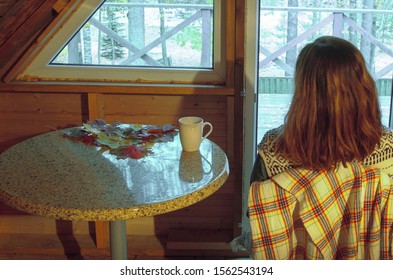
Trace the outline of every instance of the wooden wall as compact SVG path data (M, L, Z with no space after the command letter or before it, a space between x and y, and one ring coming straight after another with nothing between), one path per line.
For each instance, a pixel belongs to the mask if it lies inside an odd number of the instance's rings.
M0 152L27 138L56 129L81 125L85 121L91 118L102 118L109 122L116 121L134 123L156 124L160 125L169 123L176 125L179 118L186 115L197 115L212 123L214 127L213 132L209 138L223 148L227 153L230 159L230 170L235 168L233 153L233 138L228 138L233 128L233 97L224 95L131 95L119 94L55 93L9 92L0 92ZM233 229L235 222L236 211L241 211L236 205L236 189L241 187L235 184L235 173L231 172L229 179L215 194L197 204L170 213L127 221L127 235L148 235L167 236L171 234L177 235L179 230L189 230L224 231L231 232L230 236L234 236ZM67 234L71 231L75 234L89 234L93 228L86 222L75 222L71 224L42 217L31 216L15 210L5 205L0 205L0 233L59 234ZM107 226L103 225L103 241L102 246L107 246Z
M234 93L242 90L243 48L242 44L244 1L228 1L228 24L232 26L228 28L227 38L228 42L227 79L226 86L219 88L196 89L188 87L127 87L60 85L15 84L3 79L0 83L0 152L27 138L56 129L77 126L90 119L102 118L109 122L115 121L135 123L160 124L176 124L179 118L186 115L197 115L212 123L215 128L209 138L222 147L229 157L231 173L226 183L212 196L192 206L166 214L127 221L127 235L176 236L182 239L181 232L185 230L198 232L202 230L228 233L221 241L226 243L240 232L237 224L241 222L242 118L242 99ZM105 247L108 241L107 236L108 228L107 223L67 222L29 215L15 210L0 203L0 234L10 233L15 234L25 233L40 234L83 234L98 233L97 245ZM19 55L12 55L11 48L16 41L27 52L31 43L49 23L43 23L41 18L32 12L32 18L36 18L37 24L28 38L16 34L22 30L15 30L16 40L0 45L0 51L5 50L13 61L5 61L0 69L0 75L6 76L13 65L18 63ZM55 1L34 1L41 4L41 8L52 8ZM47 19L55 19L57 13L48 14L41 10L39 14L45 14ZM56 1L62 4L59 11L70 2L76 1ZM240 40L235 40L235 36L240 36ZM237 35L234 30L240 30Z
M20 141L38 134L53 130L71 126L80 125L82 121L88 119L85 96L81 94L71 94L65 93L61 94L35 93L24 92L22 93L7 93L5 92L0 94L0 152Z

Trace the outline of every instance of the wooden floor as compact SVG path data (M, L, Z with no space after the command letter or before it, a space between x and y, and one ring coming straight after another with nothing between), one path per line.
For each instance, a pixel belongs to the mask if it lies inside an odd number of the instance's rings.
M61 236L49 234L0 234L0 260L99 260L110 260L110 249L97 248L93 237L89 235L65 235ZM204 249L187 248L187 244L181 245L172 245L172 249L167 249L167 238L163 237L159 238L151 236L127 236L128 259L143 260L172 259L213 259L217 260L224 259L249 259L247 252L236 253L222 248L214 249Z

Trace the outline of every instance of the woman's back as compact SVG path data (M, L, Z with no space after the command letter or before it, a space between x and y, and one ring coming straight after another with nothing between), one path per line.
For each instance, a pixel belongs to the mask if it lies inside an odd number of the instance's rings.
M254 168L253 174L260 171L259 177L263 176L267 178L294 166L317 170L328 170L333 169L340 164L355 161L384 168L389 174L393 174L393 145L392 134L382 126L381 115L375 82L368 71L362 54L352 43L340 38L329 36L324 36L305 46L300 52L296 63L295 74L295 89L291 104L283 125L267 133L258 147L261 158L255 163L262 166Z

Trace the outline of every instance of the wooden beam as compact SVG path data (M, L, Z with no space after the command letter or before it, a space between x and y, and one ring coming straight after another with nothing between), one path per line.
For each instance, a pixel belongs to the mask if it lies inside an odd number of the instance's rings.
M109 227L109 222L95 222L96 240L96 247L99 249L105 249L110 248L110 244Z
M54 83L50 84L44 84L27 83L23 84L4 84L0 85L0 92L28 92L43 93L47 92L52 93L85 93L89 92L109 94L136 94L151 95L149 94L158 95L217 95L222 96L234 94L234 89L225 87L214 86L182 85L184 86L178 85L177 86L171 85L151 85L147 84L143 85L109 84L85 85L80 83L75 84L71 83L67 85Z
M105 113L104 110L104 98L103 94L99 93L88 93L88 101L89 119L91 120L104 118Z
M52 7L53 10L58 14L60 14L62 10L66 7L69 2L69 0L58 0Z
M244 88L244 55L245 7L245 1L241 0L236 0L235 3L236 7L235 20L235 50L234 77L234 91L235 93L233 102L234 118L233 122L234 160L236 166L233 170L235 179L234 180L235 189L233 199L234 204L233 225L233 237L236 237L241 234L241 229L238 225L242 223L242 201L243 192L242 194L243 174L243 151L244 141L243 136L244 126L243 122L244 116L244 110L243 108L244 98L241 93Z
M236 45L235 31L234 33L236 22L236 10L235 1L226 1L226 19L225 40L221 43L225 43L226 53L226 86L232 88L234 87L235 55L235 43Z
M236 161L235 160L235 156L234 152L235 148L234 146L235 144L234 142L235 138L234 134L235 134L234 126L235 122L235 106L234 97L232 96L228 96L227 99L227 125L226 123L227 129L226 133L227 135L227 145L226 154L230 162Z

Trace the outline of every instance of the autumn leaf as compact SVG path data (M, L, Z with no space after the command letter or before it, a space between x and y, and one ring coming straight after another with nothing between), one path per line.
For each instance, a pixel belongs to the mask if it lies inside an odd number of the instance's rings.
M161 136L164 132L162 128L150 128L152 129L148 129L147 131L149 134L153 134L159 136Z
M131 124L123 124L118 122L114 122L108 125L103 119L98 119L94 121L84 123L84 127L75 132L74 130L65 132L67 136L74 140L77 140L89 145L96 145L101 147L105 150L109 150L111 154L116 155L117 158L125 158L129 157L135 159L139 159L146 156L150 153L154 143L161 142L166 142L173 141L174 134L177 134L176 127L169 124L162 126L149 125Z
M85 134L87 135L84 135L81 139L82 142L86 144L94 144L96 143L96 139L95 136L94 136L90 134Z
M167 124L163 126L162 127L162 128L165 134L166 133L172 132L174 131L176 127L172 125L168 124Z
M148 151L144 149L133 145L131 145L123 152L123 156L125 156L129 157L133 159L139 159L143 157L144 157L147 152Z

